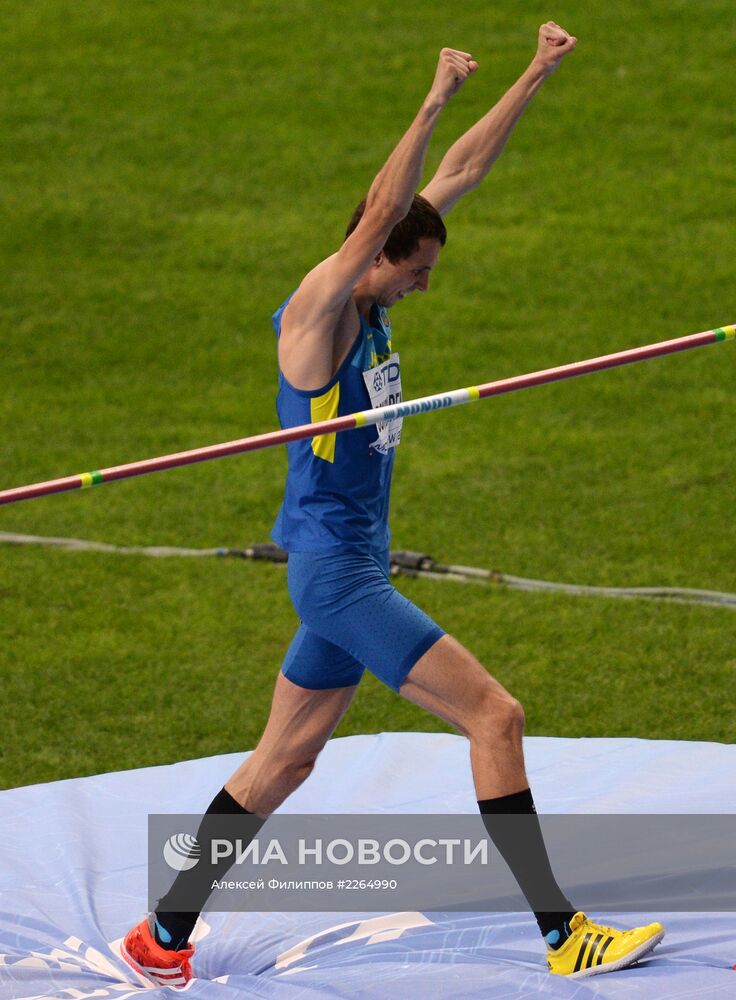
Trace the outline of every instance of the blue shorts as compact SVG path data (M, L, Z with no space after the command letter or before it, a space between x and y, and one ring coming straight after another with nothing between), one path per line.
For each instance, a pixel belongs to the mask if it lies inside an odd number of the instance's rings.
M338 552L290 552L288 562L288 583L290 596L301 621L282 666L282 673L293 683L308 689L325 689L357 685L365 668L397 692L415 663L445 633L433 620L397 591L389 579L389 555Z

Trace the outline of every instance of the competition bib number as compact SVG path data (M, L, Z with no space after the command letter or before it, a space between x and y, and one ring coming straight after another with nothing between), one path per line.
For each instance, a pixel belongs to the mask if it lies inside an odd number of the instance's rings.
M402 391L399 354L393 352L387 360L363 372L363 377L374 409L394 405L402 401ZM400 442L402 423L402 417L394 420L380 422L375 426L379 437L370 446L381 454L387 454L389 449L397 446Z

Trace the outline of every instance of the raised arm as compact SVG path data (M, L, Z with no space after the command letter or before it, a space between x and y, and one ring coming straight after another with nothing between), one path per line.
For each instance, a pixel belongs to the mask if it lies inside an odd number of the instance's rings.
M279 361L282 372L292 384L301 389L316 389L327 383L334 372L334 337L339 320L356 284L382 249L392 229L409 211L421 174L426 148L441 111L476 67L469 54L443 48L440 56L434 80L418 114L371 185L362 220L337 252L314 268L305 278L284 312L279 343Z
M462 197L481 183L502 151L514 127L528 104L546 79L557 67L566 54L575 48L578 40L554 22L547 22L539 28L537 52L528 68L497 104L450 148L432 179L421 193L444 216Z

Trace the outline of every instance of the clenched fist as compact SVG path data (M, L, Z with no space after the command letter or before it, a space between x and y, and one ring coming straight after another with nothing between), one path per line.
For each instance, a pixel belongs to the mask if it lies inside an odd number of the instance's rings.
M534 61L548 74L554 72L564 56L575 48L577 43L577 38L569 34L564 28L552 21L548 21L539 28L537 53Z
M444 106L461 87L469 76L477 70L478 65L469 53L444 47L441 51L435 77L428 97Z

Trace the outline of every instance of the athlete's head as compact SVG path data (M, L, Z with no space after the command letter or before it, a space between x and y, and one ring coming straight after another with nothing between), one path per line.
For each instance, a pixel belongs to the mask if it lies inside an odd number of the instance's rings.
M431 204L419 194L415 194L408 214L392 229L383 249L383 253L390 262L395 264L410 257L418 250L421 239L430 239L438 241L441 247L445 245L447 237L447 231L441 216ZM345 239L355 230L364 213L366 201L364 198L355 210L345 233Z
M409 213L393 228L381 252L376 258L367 278L378 304L389 307L412 291L426 291L429 283L429 273L436 264L441 247L446 244L447 232L441 216L431 204L419 194L415 194ZM353 232L362 217L366 203L364 199L357 207L347 228L346 238Z

